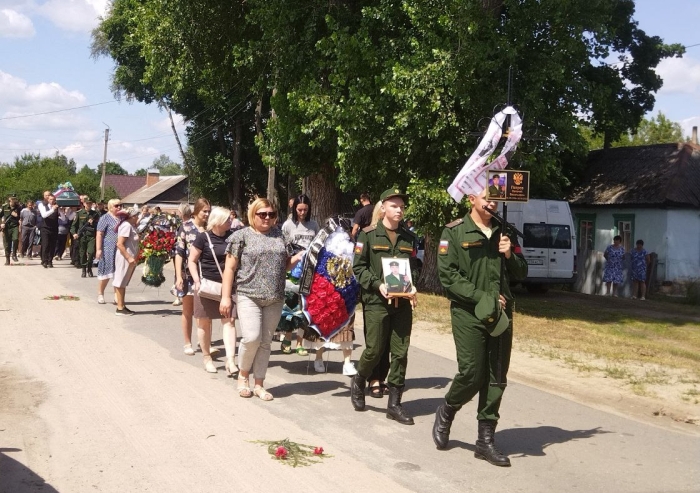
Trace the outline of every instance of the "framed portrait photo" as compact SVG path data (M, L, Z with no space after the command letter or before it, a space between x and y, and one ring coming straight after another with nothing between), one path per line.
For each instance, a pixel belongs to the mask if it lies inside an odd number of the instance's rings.
M412 279L409 260L408 258L388 258L382 258L382 267L384 283L389 294L393 296L410 296L413 288L413 284Z

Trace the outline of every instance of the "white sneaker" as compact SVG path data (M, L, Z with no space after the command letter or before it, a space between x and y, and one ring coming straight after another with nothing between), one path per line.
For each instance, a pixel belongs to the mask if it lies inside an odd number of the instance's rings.
M321 373L325 372L326 371L325 366L322 360L315 359L314 362L314 368L316 372Z
M98 295L97 300L98 304L105 304L105 300L103 295Z
M645 301L647 299L645 297L641 297L640 299L641 301Z
M636 296L632 296L631 298L632 300L636 300L638 298Z
M349 363L345 363L343 366L343 375L348 376L353 376L357 374L357 371L354 365L354 363L350 362Z

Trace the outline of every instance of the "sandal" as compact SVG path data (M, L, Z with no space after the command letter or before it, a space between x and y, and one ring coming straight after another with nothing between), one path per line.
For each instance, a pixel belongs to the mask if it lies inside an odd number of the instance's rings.
M383 398L384 396L384 391L382 387L383 384L379 382L378 381L376 385L371 385L369 388L369 396L375 398Z
M264 401L271 401L274 399L273 395L261 386L255 386L254 391L253 389L253 394L259 398Z
M309 351L302 346L297 346L295 350L296 354L299 356L307 356Z
M291 341L285 340L284 339L281 343L281 349L284 354L291 354L292 351L291 346L292 345Z
M192 344L187 344L185 345L184 346L184 354L189 355L194 355L195 353L195 352L192 347Z
M237 390L240 397L245 398L249 398L253 395L249 386L249 377L243 377L239 376L238 381Z

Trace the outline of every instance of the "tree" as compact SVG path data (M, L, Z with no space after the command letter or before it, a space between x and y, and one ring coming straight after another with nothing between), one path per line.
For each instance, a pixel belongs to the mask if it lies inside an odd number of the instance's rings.
M111 175L129 175L128 171L123 168L120 164L108 160L105 164L105 170L106 174ZM100 163L97 168L97 172L101 177L102 169L102 163Z
M648 119L644 118L633 132L623 135L617 140L611 143L611 147L620 147L637 146L680 142L684 141L682 129L679 123L671 121L661 112L656 115ZM581 126L581 133L587 141L588 145L591 150L603 148L604 144L603 138L594 134L590 128L586 126Z
M167 176L180 175L183 173L183 169L181 165L177 163L172 161L169 156L162 154L159 158L154 159L152 167L159 170L161 176Z

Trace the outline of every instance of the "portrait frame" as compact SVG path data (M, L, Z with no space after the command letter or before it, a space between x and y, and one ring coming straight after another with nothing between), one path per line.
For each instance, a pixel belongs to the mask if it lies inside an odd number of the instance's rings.
M488 170L487 175L487 200L502 201L506 200L506 193L508 182L508 176L505 170ZM493 182L495 177L498 177L498 183L496 186Z
M412 296L413 282L409 258L398 258L386 257L382 259L382 279L387 289L387 293L393 297L407 297Z

